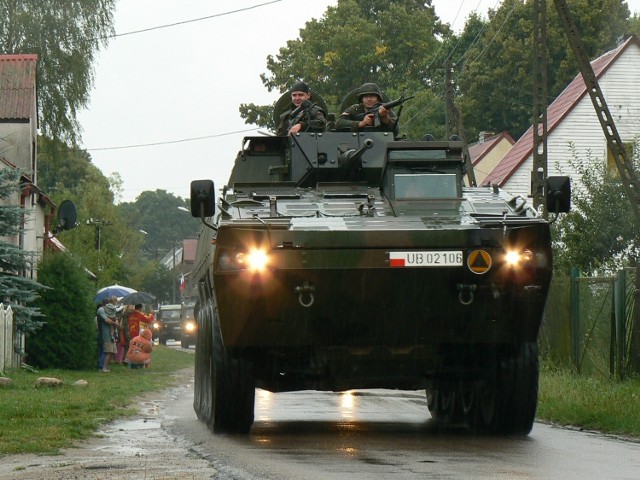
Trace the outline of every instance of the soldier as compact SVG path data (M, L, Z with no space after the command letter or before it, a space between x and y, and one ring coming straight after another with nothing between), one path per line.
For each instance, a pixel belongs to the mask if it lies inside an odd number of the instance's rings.
M311 92L309 86L303 82L297 82L292 87L290 93L292 102L290 108L280 116L280 122L276 135L281 136L291 135L300 132L310 131L317 132L324 132L326 128L326 121L325 112L311 101Z
M394 136L398 136L398 130L397 115L391 110L381 106L377 109L377 115L379 115L379 125L375 125L375 108L382 103L382 93L378 85L374 83L365 83L360 88L358 92L358 99L359 103L351 106L344 112L340 116L336 122L336 130L361 131L366 130L394 132Z

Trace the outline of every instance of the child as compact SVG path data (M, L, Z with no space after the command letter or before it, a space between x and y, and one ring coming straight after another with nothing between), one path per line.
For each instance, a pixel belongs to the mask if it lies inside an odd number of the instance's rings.
M107 316L114 321L118 321L117 318L118 313L124 308L122 307L117 307L117 296L110 296L110 302L105 305L104 309ZM110 324L110 334L113 342L117 342L118 331L116 326Z

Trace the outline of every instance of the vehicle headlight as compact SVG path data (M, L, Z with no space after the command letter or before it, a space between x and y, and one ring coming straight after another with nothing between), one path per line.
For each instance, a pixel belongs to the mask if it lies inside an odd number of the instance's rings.
M189 322L185 324L185 330L189 333L194 332L196 328L196 327L195 323L191 322Z
M265 271L269 263L269 257L266 251L261 249L253 249L245 252L222 252L219 257L218 262L219 269L222 271L235 270L247 270L257 272Z
M161 326L158 322L154 322L153 325L152 324L154 330L159 330Z
M505 257L505 261L507 265L513 268L516 268L530 263L534 258L533 251L526 249L521 251L511 250L506 252Z

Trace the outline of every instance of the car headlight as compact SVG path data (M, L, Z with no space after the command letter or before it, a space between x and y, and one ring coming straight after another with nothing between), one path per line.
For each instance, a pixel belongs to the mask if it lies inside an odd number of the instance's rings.
M185 330L189 333L194 332L196 328L196 327L195 323L191 322L189 322L185 324Z
M152 324L154 330L159 330L161 326L158 322L154 322L153 325Z
M505 261L507 265L513 268L521 267L530 263L534 258L533 251L526 249L521 251L511 250L506 252L505 257Z
M269 264L269 256L265 250L256 248L245 252L223 252L219 255L218 262L218 266L221 271L240 270L247 270L255 272L260 272L265 270Z

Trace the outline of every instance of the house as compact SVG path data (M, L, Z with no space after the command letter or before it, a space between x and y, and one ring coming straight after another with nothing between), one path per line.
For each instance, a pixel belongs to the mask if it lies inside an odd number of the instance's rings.
M468 146L470 156L472 163L477 185L482 184L487 175L492 171L504 156L512 147L516 141L506 132L496 134L492 132L482 131L479 136L479 141Z
M572 189L580 188L582 184L576 169L571 167L570 161L574 159L573 146L576 158L583 161L590 155L593 160L609 163L611 170L616 168L596 113L581 75L577 75L574 79L547 109L547 139L548 175L567 175L571 177ZM637 152L637 143L640 133L640 42L635 35L629 35L616 48L593 60L591 64L605 98L612 117L627 153ZM531 126L483 181L483 185L497 184L512 194L531 197L531 174L533 167L533 130Z
M176 285L180 290L179 295L184 299L189 298L195 295L194 286L190 281L190 276L195 260L197 244L197 239L183 239L182 241L175 244L172 248L159 262L168 269L171 270L175 277L173 288L173 303L176 303Z
M37 186L37 141L38 127L36 85L36 74L37 54L18 54L16 55L0 55L0 168L9 168L18 169L21 173L21 189L13 198L5 199L6 204L21 205L26 213L23 222L21 235L9 240L18 245L23 249L35 253L35 259L30 269L22 274L31 278L37 279L37 263L40 259L45 245L45 238L49 236L49 224L57 206Z
M37 55L27 54L25 55L0 55L0 169L13 169L20 172L20 188L9 198L0 199L6 205L21 205L25 212L19 234L11 238L3 238L3 241L17 245L23 250L33 253L34 257L28 268L19 273L27 278L37 279L37 267L44 250L45 240L49 236L49 224L57 206L37 186L37 132L38 125L36 87L36 73ZM9 362L3 362L2 367L14 368L20 365L21 357L20 351L24 351L25 343L24 335L13 323L10 329L5 329L0 333L3 355Z

